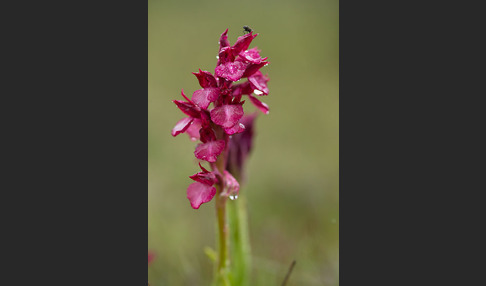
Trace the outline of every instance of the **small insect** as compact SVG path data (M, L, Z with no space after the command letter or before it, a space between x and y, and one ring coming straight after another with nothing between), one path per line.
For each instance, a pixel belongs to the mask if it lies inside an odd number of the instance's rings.
M243 25L244 32L247 33L251 33L253 31L250 27L245 25L244 27Z

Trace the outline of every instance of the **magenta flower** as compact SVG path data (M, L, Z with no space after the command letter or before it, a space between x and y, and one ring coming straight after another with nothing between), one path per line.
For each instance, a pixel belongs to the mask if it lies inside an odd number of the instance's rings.
M174 137L184 132L194 141L198 140L202 143L197 144L194 154L196 158L210 163L212 171L207 170L199 164L202 171L189 177L195 181L187 188L187 196L193 208L198 209L201 204L211 201L217 191L215 185L220 186L221 196L233 198L238 196L239 183L226 168L229 157L233 158L235 152L248 153L251 143L243 143L248 147L238 147L230 137L249 133L244 131L253 124L253 117L244 117L244 113L242 96L247 96L254 105L263 113L268 114L269 110L268 106L256 97L268 95L269 91L267 85L269 78L261 73L260 69L268 64L267 59L260 56L260 51L256 48L248 49L252 41L258 34L249 33L239 37L232 47L227 38L228 28L220 36L218 59L214 75L207 71L200 70L194 74L199 82L201 89L195 91L190 100L182 90L181 95L186 100L177 100L173 101L186 116L177 122L171 133ZM248 79L240 83L234 83L244 78Z
M198 209L202 203L208 202L213 198L216 193L216 189L213 185L218 181L215 174L207 170L199 164L202 171L189 177L195 181L196 181L189 186L187 190L187 196L191 204L194 209Z
M245 179L244 167L252 148L253 142L254 130L253 126L255 120L257 116L257 112L249 115L245 115L241 120L241 121L246 127L244 131L240 133L233 135L230 139L228 145L228 152L226 165L226 169L237 177L241 180Z
M148 264L149 264L153 261L155 257L155 253L150 251L148 251Z

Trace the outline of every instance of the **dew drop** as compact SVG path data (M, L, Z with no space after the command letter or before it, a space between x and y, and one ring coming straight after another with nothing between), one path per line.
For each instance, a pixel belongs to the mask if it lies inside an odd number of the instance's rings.
M238 197L238 195L231 195L228 197L232 200L236 200Z
M257 95L259 95L263 94L263 92L259 90L255 89L253 92Z

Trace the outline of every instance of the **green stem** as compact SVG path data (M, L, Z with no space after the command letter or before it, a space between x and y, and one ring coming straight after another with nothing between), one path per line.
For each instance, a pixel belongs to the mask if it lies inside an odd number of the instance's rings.
M236 200L229 202L228 207L229 222L231 226L230 233L230 241L232 259L231 268L232 278L233 285L238 285L245 286L249 285L251 274L251 258L248 228L247 212L246 207L246 197L244 193Z
M225 183L221 182L216 186L217 190L215 198L215 203L218 227L219 256L217 264L215 280L216 281L215 285L230 286L229 275L229 268L230 264L229 257L229 230L226 212L227 197L221 195L224 189L224 184ZM225 156L220 156L216 162L213 167L213 171L216 168L221 175L224 174L225 166Z
M220 193L217 193L216 198L216 208L218 225L219 247L219 256L217 268L217 279L218 281L217 285L229 285L228 271L229 263L229 258L228 253L229 249L228 244L228 236L229 238L228 226L226 216L226 197L220 196Z

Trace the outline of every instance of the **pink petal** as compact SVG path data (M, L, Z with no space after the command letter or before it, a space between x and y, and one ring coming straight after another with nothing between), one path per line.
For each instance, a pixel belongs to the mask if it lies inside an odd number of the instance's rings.
M218 88L212 87L208 87L198 90L197 90L193 93L192 100L195 104L204 109L207 109L210 103L215 101L218 97L220 93Z
M204 173L209 173L209 171L203 167L202 166L200 162L199 163L198 162L199 166Z
M247 50L252 41L258 34L254 34L250 33L239 37L238 38L236 42L233 46L233 52L236 56L237 55L242 51Z
M258 90L262 92L264 95L268 95L269 91L268 86L267 88L267 83L269 80L268 76L265 75L265 77L260 71L256 71L252 76L248 77L248 80L253 88Z
M189 186L187 190L187 197L189 200L192 207L192 208L197 209L199 208L201 204L209 202L215 196L216 192L216 188L199 182L195 182L190 185Z
M257 64L261 63L262 61L262 59L257 48L253 48L253 49L243 51L238 55L241 57L245 60L252 63Z
M208 87L217 87L217 83L216 79L211 73L207 71L203 71L200 69L199 68L199 73L193 73L197 78L201 87L205 88Z
M192 102L190 103L183 101L177 100L173 100L173 101L182 112L191 117L195 118L199 118L200 116L200 108L194 105Z
M214 185L216 182L216 175L212 172L206 172L202 171L204 172L199 172L189 177L192 179L196 181L207 185L210 186Z
M258 64L254 64L250 63L247 67L242 77L248 77L250 76L259 70L264 66L270 63L268 62L264 61Z
M224 64L221 64L216 67L215 72L216 75L224 78L231 81L237 81L241 79L244 74L247 67L247 64L244 63L240 61L237 61L233 62L228 62Z
M181 95L184 96L182 97L188 101L186 102L193 104L191 100L184 94L183 89L181 89Z
M181 133L185 132L189 127L193 120L193 118L189 117L188 118L184 118L177 122L171 133L174 137Z
M221 195L232 196L236 196L238 195L240 186L238 182L229 172L225 170L224 173L224 193Z
M233 62L235 60L235 56L233 54L231 47L225 47L220 49L218 56L217 66L219 66L221 64L225 64L229 62Z
M251 102L261 111L265 114L267 114L269 113L269 109L268 105L263 102L262 102L255 97L251 95L249 95Z
M254 89L254 86L252 89L250 82L246 81L245 82L237 84L235 84L231 86L232 92L232 97L237 96L245 94L247 95L253 93Z
M225 144L224 140L219 140L215 141L210 141L206 143L200 144L197 145L194 153L196 158L210 162L216 162L217 158L221 153L224 150Z
M221 35L219 42L220 46L220 49L224 47L226 47L230 45L229 40L228 42L227 35L228 29L226 29Z
M245 130L245 126L242 123L238 122L238 123L233 126L234 127L226 128L224 129L226 134L230 135L243 132Z
M199 130L201 129L202 125L201 120L199 119L194 119L185 132L186 132L192 141L195 141L199 139L200 138L200 134Z
M210 115L212 121L217 124L225 128L229 128L234 126L241 119L244 114L243 108L239 103L234 105L224 105L215 108L211 110Z

